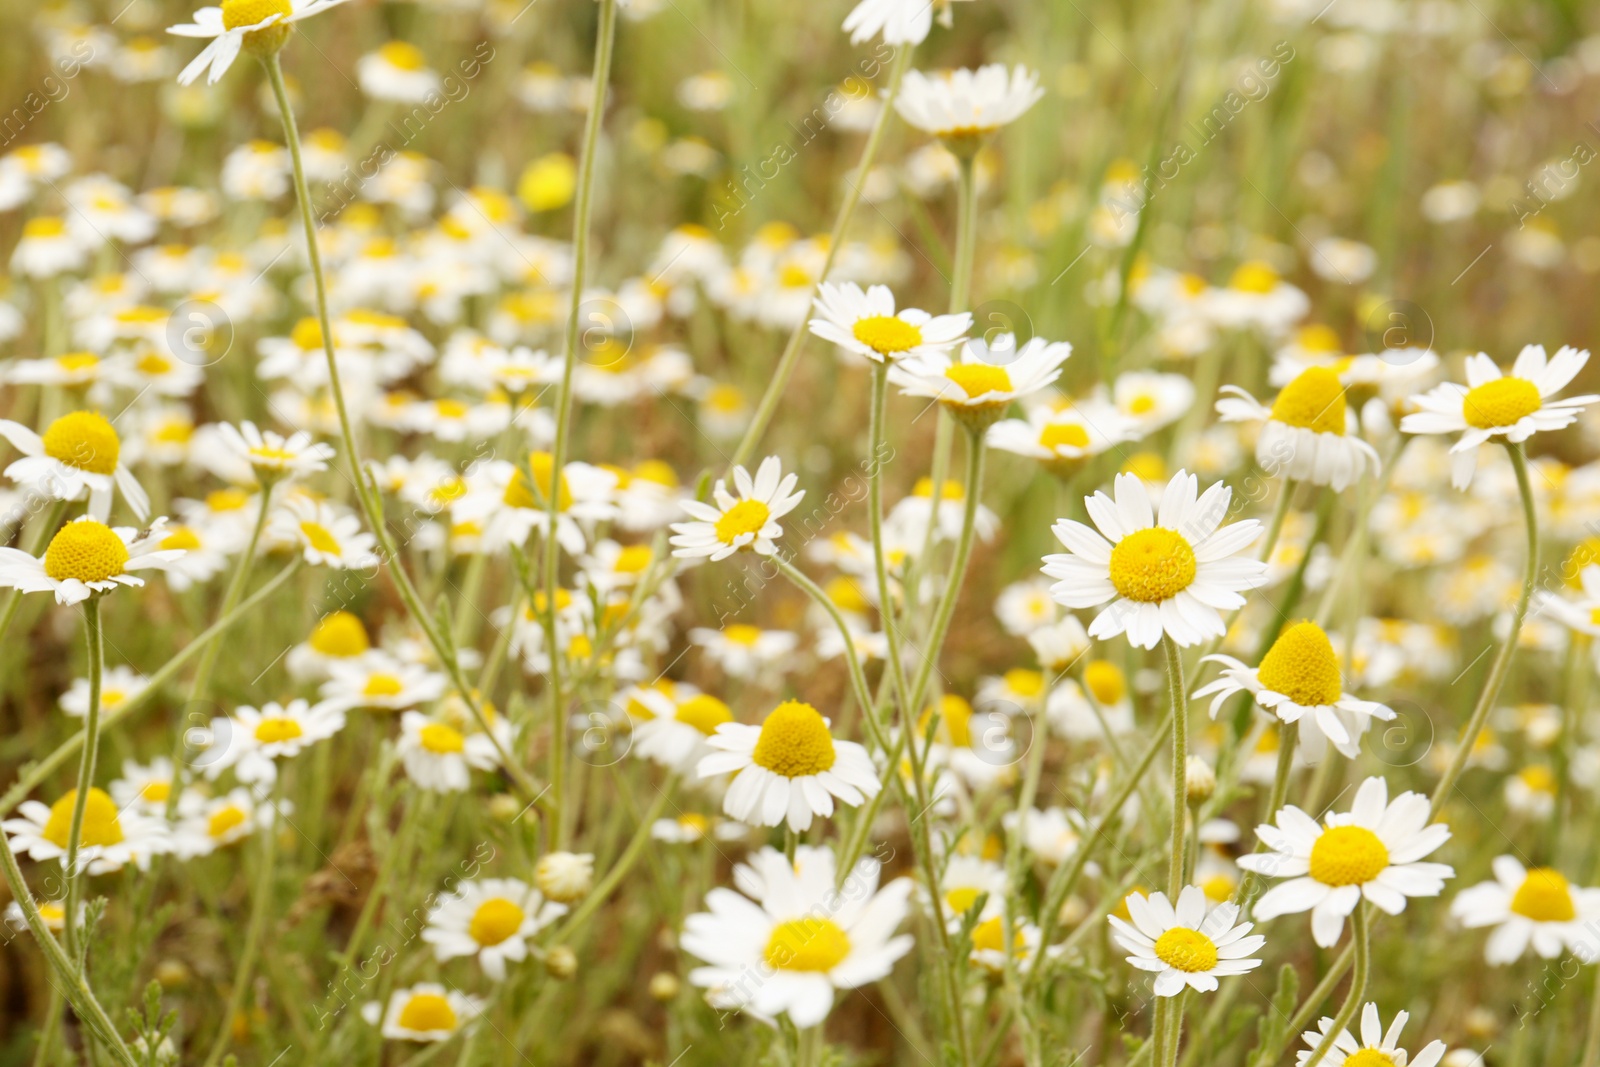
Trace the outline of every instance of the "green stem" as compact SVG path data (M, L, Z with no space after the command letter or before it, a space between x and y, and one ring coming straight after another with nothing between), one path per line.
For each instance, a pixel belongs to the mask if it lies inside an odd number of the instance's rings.
M1346 998L1333 1022L1302 1067L1316 1067L1330 1051L1337 1036L1349 1026L1365 994L1370 964L1369 922L1366 902L1361 901L1352 914L1353 925L1355 970Z
M854 636L842 614L827 593L785 559L775 554L772 558L783 575L823 609L834 623L841 637L849 677L854 695L862 706L864 718L874 747L883 750L886 745L867 681L854 644Z
M83 875L80 862L81 837L88 797L94 781L101 726L101 697L103 662L103 642L99 595L93 592L83 605L87 646L89 701L85 723L85 742L81 755L66 854L63 863L66 880L64 923L64 940L80 976L85 970L85 951L79 942L78 924Z
M1172 636L1164 634L1162 642L1166 656L1172 723L1172 766L1173 788L1171 843L1168 878L1168 896L1174 905L1185 881L1186 824L1187 812L1187 729L1188 707L1183 674L1182 653Z
M866 142L853 180L847 182L848 187L832 229L826 255L818 278L819 284L831 271L849 225L859 204L866 181L877 155L907 68L914 50L912 46L897 47L888 87L879 112ZM757 407L755 415L733 454L729 467L747 465L787 391L788 384L809 333L807 321L803 317L793 328L773 373L772 378Z
M960 153L959 160L957 231L951 287L950 313L955 314L968 309L975 255L976 233L976 192L975 165L976 151Z
M923 706L934 669L956 606L975 538L976 519L981 495L986 447L983 431L969 430L967 435L968 453L963 521L951 567L950 577L936 612L916 679L911 688L907 709L909 714ZM930 524L936 524L938 504L941 498L941 488L935 485ZM917 746L912 744L914 756Z
M867 458L869 527L879 598L879 608L888 648L888 672L902 706L902 728L915 721L916 710L906 704L908 687L905 675L900 633L889 581L883 536L881 455L886 436L887 367L886 363L874 363L872 369L872 387L869 408L869 450Z
M1583 1051L1582 1067L1600 1067L1600 972L1597 971L1587 1023L1587 1035Z
M270 824L256 831L262 838L257 879L251 895L251 911L244 945L237 964L227 1003L216 1037L203 1067L214 1067L221 1059L228 1046L232 1031L233 1020L242 1008L266 926L267 918L272 912L276 849L278 834L278 810L284 772L280 770L274 789L266 802L270 815Z
M638 861L650 839L651 830L676 788L677 778L672 776L658 790L658 796L644 816L625 850L605 876L570 914L554 940L557 944L568 940L594 913Z

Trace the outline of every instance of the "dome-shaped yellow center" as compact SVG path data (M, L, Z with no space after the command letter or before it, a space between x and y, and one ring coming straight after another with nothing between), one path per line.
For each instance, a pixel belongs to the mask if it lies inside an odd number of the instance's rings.
M978 924L972 930L972 939L973 949L977 951L1003 952L1004 942L1003 917L998 915ZM1013 936L1013 955L1020 957L1026 952L1026 943L1020 930L1015 930Z
M1377 1048L1363 1048L1344 1059L1342 1067L1396 1067L1396 1061L1387 1053Z
M721 724L733 721L733 714L726 704L718 699L707 694L697 694L677 704L674 715L676 720L692 726L707 736L714 734Z
M829 972L844 960L850 953L850 940L842 928L827 918L805 918L780 923L774 927L763 953L765 963L777 969L794 971Z
M104 790L91 787L86 801L79 843L85 847L101 847L117 845L125 840L116 804ZM71 824L78 791L70 790L53 804L42 836L60 849L68 849Z
M1271 419L1294 427L1308 429L1316 433L1344 435L1347 427L1347 405L1344 387L1335 372L1323 367L1312 367L1304 371L1283 388L1271 407Z
M1218 959L1217 947L1212 939L1196 930L1180 927L1173 927L1161 935L1155 942L1154 951L1157 958L1172 968L1189 973L1207 971L1216 966Z
M1263 658L1257 672L1258 679L1263 687L1286 696L1296 704L1306 707L1333 705L1341 698L1342 688L1338 658L1325 632L1315 622L1303 621L1286 627Z
M1389 865L1389 852L1376 834L1364 827L1345 825L1325 829L1314 843L1310 858L1310 876L1317 881L1329 886L1361 885L1373 879Z
M1480 429L1491 429L1512 426L1522 418L1540 410L1542 402L1539 392L1532 382L1521 378L1506 376L1471 389L1463 399L1463 416L1468 425Z
M426 69L426 60L420 49L410 43L401 41L390 41L381 46L378 51L385 61L395 68L406 71L419 71Z
M402 681L393 674L375 672L368 676L363 689L363 695L370 697L392 697L401 694L404 689Z
M1075 423L1047 423L1040 432L1038 442L1041 447L1051 449L1066 447L1082 449L1089 445L1090 439L1087 431L1082 425Z
M160 549L165 550L177 549L188 550L195 550L202 547L199 537L193 528L186 526L168 527L168 533L160 542Z
M1007 689L1017 696L1027 700L1036 699L1044 690L1044 677L1041 671L1022 668L1013 668L1005 672L1002 678Z
M47 576L56 581L76 580L87 583L104 581L122 574L129 557L127 546L111 528L99 522L85 519L70 523L57 532L47 547L44 560L44 569Z
M313 650L323 655L338 658L350 658L364 654L370 649L369 639L361 620L350 612L336 611L322 618L309 636L308 643Z
M422 747L429 752L440 755L458 753L464 750L464 736L457 730L442 723L430 723L423 726L419 732L419 740Z
M945 372L945 376L963 390L969 399L975 399L996 392L1005 393L1012 390L1012 380L1004 367L983 363L958 363L950 366Z
M629 574L641 574L647 569L653 560L653 552L649 545L638 544L622 547L612 568L618 573Z
M1236 268L1229 281L1229 288L1242 292L1262 295L1272 292L1279 283L1279 277L1273 266L1261 261L1248 261Z
M229 29L255 25L274 14L286 19L293 11L289 0L223 0L221 6L224 26Z
M532 510L544 510L550 498L554 463L552 455L547 452L537 451L529 454L528 468L533 475L533 485L537 487L538 493L536 497L520 467L515 470L503 496L503 501L507 506ZM560 480L559 494L556 502L558 510L565 511L573 505L573 499L567 478L564 472Z
M763 501L748 499L738 502L722 514L715 524L715 535L722 543L732 545L742 534L758 535L770 519L770 509Z
M923 339L920 328L894 316L871 316L857 321L852 328L853 336L864 345L883 355L893 355L905 352L921 344Z
M52 422L42 435L43 447L46 455L68 466L98 474L107 475L114 473L117 467L120 448L119 438L109 422L97 412L80 411L61 416Z
M341 547L339 541L325 525L314 521L301 521L298 528L310 547L318 552L336 556L341 555Z
M1083 677L1084 684L1095 701L1103 706L1108 707L1120 704L1127 694L1127 682L1123 671L1115 664L1105 659L1096 659L1088 662L1084 668Z
M1197 563L1193 550L1188 541L1175 531L1162 527L1149 527L1130 534L1119 541L1112 550L1109 568L1110 580L1119 594L1134 601L1152 603L1169 599L1188 587L1196 577Z
M762 630L754 626L743 624L732 624L722 629L722 634L725 639L734 644L746 647L752 647L756 645L762 636Z
M302 317L291 330L290 340L299 348L307 352L322 351L324 347L323 336L320 325L317 319L310 317Z
M468 929L469 936L480 945L487 947L500 944L517 933L521 929L526 917L524 910L511 900L500 898L491 898L478 906L470 921Z
M279 743L297 739L303 736L303 728L296 719L284 716L269 716L261 719L256 726L254 733L256 740L264 744Z
M1568 882L1562 874L1550 867L1531 868L1514 894L1510 906L1511 912L1537 922L1570 922L1576 917L1576 911Z
M833 739L822 716L811 705L795 701L785 701L766 717L752 755L754 763L776 774L791 778L813 775L829 770L833 766L836 756Z
M963 915L972 908L983 891L976 887L970 886L960 886L946 891L945 899L950 911L957 915Z
M142 800L152 803L163 803L170 797L171 785L169 781L148 781L141 789L139 795Z
M214 812L207 821L207 832L210 837L216 839L222 838L238 827L245 823L247 816L245 812L238 807L230 804Z
M421 993L411 995L395 1020L399 1027L418 1032L453 1031L457 1025L456 1013L445 996L431 993Z
M1574 589L1582 589L1582 572L1589 566L1600 565L1600 536L1591 536L1578 543L1573 549L1563 565L1562 572L1568 587Z

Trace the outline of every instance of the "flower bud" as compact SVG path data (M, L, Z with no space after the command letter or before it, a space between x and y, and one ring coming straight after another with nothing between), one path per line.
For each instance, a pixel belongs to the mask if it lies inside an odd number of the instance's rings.
M547 854L539 860L535 870L535 884L548 899L561 903L572 903L587 894L593 883L593 854L579 854L568 852L553 852Z

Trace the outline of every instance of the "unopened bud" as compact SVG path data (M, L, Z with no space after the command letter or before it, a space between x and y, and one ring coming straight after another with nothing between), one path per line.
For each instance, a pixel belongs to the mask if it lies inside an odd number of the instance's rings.
M665 1002L673 1000L679 993L681 986L677 977L671 973L662 971L652 976L648 987L649 995L658 1002Z
M535 870L535 881L538 888L548 899L561 903L571 903L585 896L590 890L593 880L593 855L567 852L550 852L540 859Z
M558 945L549 949L546 954L545 965L548 972L552 977L561 980L569 979L574 976L578 968L578 959L574 951L566 945Z
M1210 799L1214 793L1217 785L1215 772L1207 761L1198 756L1189 756L1186 763L1186 785L1188 802L1192 805L1199 805Z

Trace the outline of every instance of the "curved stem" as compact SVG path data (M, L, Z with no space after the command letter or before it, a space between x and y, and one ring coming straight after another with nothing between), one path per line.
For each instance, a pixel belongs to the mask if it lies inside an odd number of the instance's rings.
M65 908L63 922L66 949L80 976L85 970L85 952L79 941L78 923L83 874L80 861L81 838L88 797L94 781L101 725L101 698L103 663L103 641L99 594L91 594L83 605L87 645L89 700L85 724L85 742L81 755L66 854L63 863L66 880Z
M233 1020L241 1009L259 951L268 916L272 911L276 848L278 833L278 810L284 772L280 770L274 789L266 801L270 822L256 831L262 838L257 879L251 894L251 912L244 942L219 1030L203 1067L215 1067L228 1047Z
M1506 679L1511 661L1517 650L1520 633L1537 579L1539 556L1537 512L1529 478L1523 444L1505 443L1515 473L1522 504L1527 538L1527 549L1524 579L1520 595L1512 613L1509 629L1480 692L1478 700L1449 765L1430 798L1430 819L1437 816L1447 800L1473 751L1477 739Z
M908 686L905 676L901 637L889 581L883 536L881 458L886 432L887 365L875 362L872 367L872 383L869 407L868 498L869 526L879 598L879 608L888 648L888 673L902 707L902 729L914 721L915 711L906 702Z
M1171 843L1168 878L1168 897L1175 904L1185 880L1186 825L1187 817L1187 729L1188 707L1184 681L1181 650L1171 636L1164 634L1162 643L1166 655L1172 723L1172 766L1173 788Z
M650 839L651 830L676 788L678 778L672 777L658 789L658 796L641 820L639 825L624 851L604 877L591 891L586 899L571 912L555 939L559 943L569 938L589 919L636 863Z
M1597 973L1587 1024L1587 1035L1583 1052L1582 1067L1600 1067L1600 972Z
M853 634L838 608L827 594L810 579L781 556L774 554L773 558L781 573L804 592L830 616L840 634L853 693L862 707L864 720L868 726L874 747L884 751L885 742L867 681L855 647Z
M959 153L959 172L957 230L951 287L950 313L955 314L968 309L970 295L976 236L976 200L975 151Z
M825 280L831 271L851 220L860 201L867 177L877 156L904 74L910 62L914 47L906 45L897 48L888 86L879 112L865 145L853 179L847 181L848 188L835 220L823 265L817 277L818 282ZM747 464L770 423L783 396L809 333L806 317L802 317L793 328L773 373L772 378L758 405L756 412L733 454L729 467Z
M1346 998L1333 1022L1302 1067L1316 1067L1331 1049L1338 1035L1346 1029L1354 1017L1365 993L1369 971L1370 955L1368 905L1363 900L1352 913L1355 969Z
M957 602L975 538L976 517L981 493L986 449L984 434L980 431L969 431L967 435L968 451L963 522L951 567L950 577L936 612L916 679L911 688L907 711L911 716L922 707ZM936 522L938 505L942 497L941 487L935 486L930 523ZM913 744L912 748L914 757L917 745Z

